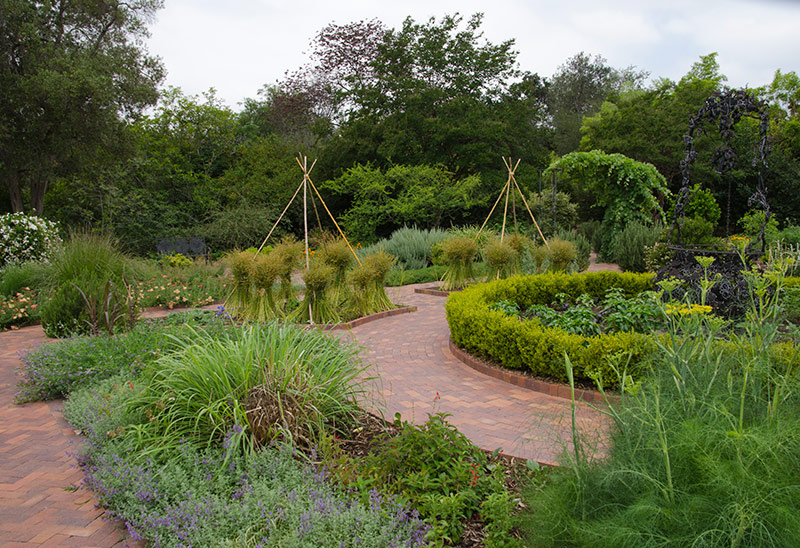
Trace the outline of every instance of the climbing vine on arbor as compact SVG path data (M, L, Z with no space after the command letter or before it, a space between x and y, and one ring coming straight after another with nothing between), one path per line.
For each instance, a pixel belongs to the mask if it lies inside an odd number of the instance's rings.
M555 172L562 181L570 181L594 195L596 205L604 208L603 225L604 232L610 237L622 230L629 222L638 221L646 225L652 225L654 220L665 217L659 198L669 195L666 180L652 164L636 161L621 154L607 154L599 150L594 150L589 152L574 152L566 155L552 163L545 175Z

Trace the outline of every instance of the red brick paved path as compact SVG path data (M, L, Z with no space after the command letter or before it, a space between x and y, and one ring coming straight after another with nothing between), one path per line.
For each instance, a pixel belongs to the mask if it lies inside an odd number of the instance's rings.
M353 328L352 333L364 350L362 358L373 365L370 372L380 375L375 392L382 394L386 418L392 418L397 411L407 420L419 423L426 421L428 412L440 411L451 414L450 422L480 447L492 450L501 447L504 453L554 464L571 434L570 401L518 387L475 371L456 359L448 348L449 332L444 309L445 298L413 293L417 285L391 289L387 292L394 302L417 306L419 311L385 319ZM577 409L578 426L589 435L603 430L604 423L599 413L582 403Z
M62 417L62 401L43 402L15 405L13 401L17 379L14 369L20 365L19 352L31 349L46 339L40 326L31 326L19 330L0 333L0 548L39 547L107 548L121 545L125 532L120 526L105 520L103 510L96 508L97 500L91 493L84 490L72 490L81 483L82 473L75 466L75 460L71 453L77 450L81 441Z

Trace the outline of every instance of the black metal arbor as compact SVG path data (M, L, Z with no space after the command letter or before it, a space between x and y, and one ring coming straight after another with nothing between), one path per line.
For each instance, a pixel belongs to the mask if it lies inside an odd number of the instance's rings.
M690 179L692 167L697 157L697 153L694 147L694 137L704 132L702 125L706 122L716 122L719 134L723 139L723 144L714 150L711 161L714 168L720 175L736 167L737 156L731 144L736 135L734 127L744 117L759 119L759 137L756 153L753 160L753 167L758 167L757 183L753 193L748 200L749 207L760 207L765 213L765 219L758 239L748 245L747 252L753 251L757 241L761 241L761 254L766 250L765 229L771 215L764 178L764 173L768 166L766 158L769 151L767 135L769 124L769 117L766 104L758 100L746 89L730 89L713 93L695 115L689 120L689 132L684 137L686 156L681 163L682 185L675 209L673 224L668 237L669 244L673 244L673 232L676 237L675 242L676 246L681 246L681 222L690 198ZM726 235L730 235L730 219L731 183L729 179L726 230Z

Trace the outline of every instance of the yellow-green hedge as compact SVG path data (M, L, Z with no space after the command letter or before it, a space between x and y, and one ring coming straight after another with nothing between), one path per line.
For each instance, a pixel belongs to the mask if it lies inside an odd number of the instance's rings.
M472 353L509 368L529 371L535 375L549 377L563 381L567 380L564 359L564 351L569 356L577 380L589 381L600 375L606 385L613 384L616 378L608 361L619 355L631 355L628 372L635 375L657 348L650 335L635 333L618 333L588 337L541 325L536 319L523 321L488 307L501 300L513 300L523 309L533 304L550 304L557 293L565 293L574 298L586 293L594 297L602 297L610 287L621 287L630 297L652 288L652 274L601 272L580 274L547 274L531 276L520 276L470 287L459 293L451 293L445 306L452 338L458 346Z

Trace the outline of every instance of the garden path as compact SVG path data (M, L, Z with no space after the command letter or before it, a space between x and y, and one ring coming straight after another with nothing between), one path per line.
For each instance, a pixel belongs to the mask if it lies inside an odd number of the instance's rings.
M0 333L0 548L107 548L121 546L126 533L123 527L105 520L103 510L97 507L98 501L90 491L73 489L81 483L82 473L76 466L73 454L82 440L69 426L62 416L63 401L39 402L17 405L13 402L17 380L15 368L20 366L19 353L33 348L46 340L41 326L30 326L18 330Z
M398 411L406 421L424 423L429 413L442 412L450 414L449 421L481 448L492 450L499 448L506 454L535 460L545 464L554 464L565 446L571 447L571 404L569 400L522 388L477 372L459 361L449 349L449 331L444 308L445 298L415 293L413 289L432 284L420 284L387 289L392 302L417 306L417 312L399 315L354 327L350 333L363 348L362 359L371 365L368 373L378 377L372 391L385 406L383 413L391 420ZM587 405L579 403L576 408L577 423L582 432L591 437L603 432L606 424L600 413Z

